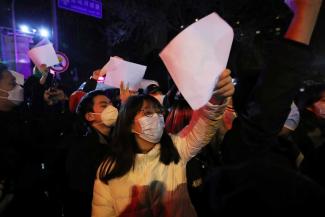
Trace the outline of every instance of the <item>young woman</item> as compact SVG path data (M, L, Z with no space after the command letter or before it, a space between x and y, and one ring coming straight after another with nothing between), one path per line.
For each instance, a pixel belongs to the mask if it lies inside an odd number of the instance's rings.
M217 128L221 125L222 115L226 106L226 98L232 95L234 91L229 70L225 70L219 79L213 96L207 105L193 113L190 124L177 135L169 135L164 132L164 121L162 113L163 110L158 100L151 96L143 95L130 97L120 111L116 126L112 152L100 166L94 187L92 211L92 217L129 216L152 216L185 217L197 216L188 196L186 181L186 163L199 152L202 147L208 143L213 136Z

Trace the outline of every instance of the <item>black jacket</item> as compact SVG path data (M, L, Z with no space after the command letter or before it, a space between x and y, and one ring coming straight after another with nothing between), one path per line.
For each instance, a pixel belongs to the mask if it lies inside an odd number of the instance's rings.
M65 206L65 216L91 216L91 205L94 181L96 176L97 169L103 159L110 151L110 138L103 135L93 129L90 129L84 136L72 136L65 141L68 148L66 163L67 190Z
M233 128L224 137L222 154L225 165L217 169L208 180L206 187L207 208L213 216L225 216L246 215L250 216L313 215L318 212L324 213L322 206L325 202L325 192L323 188L293 168L287 158L276 151L278 147L278 134L284 124L290 110L290 106L309 67L312 59L311 52L307 46L291 41L281 41L269 44L265 48L265 66L258 76L254 85L243 85L238 87L237 93L243 97L234 97L234 101L240 99L243 104L236 110L238 115L233 124Z

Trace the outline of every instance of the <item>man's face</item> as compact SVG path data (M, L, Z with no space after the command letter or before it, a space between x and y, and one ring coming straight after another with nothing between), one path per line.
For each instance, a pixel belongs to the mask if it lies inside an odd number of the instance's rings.
M0 89L7 91L11 91L12 90L16 87L17 83L16 82L16 78L8 71L4 71L2 74L2 78L0 80ZM4 97L8 97L8 93L1 91L0 92L0 96Z
M310 109L318 118L322 118L325 119L325 91L323 91L321 95L321 98L310 107Z
M101 122L101 116L99 115L107 106L111 104L111 102L108 97L107 97L103 95L99 95L95 97L94 96L93 103L94 101L93 109L93 113L97 113L92 115L91 121L97 122Z

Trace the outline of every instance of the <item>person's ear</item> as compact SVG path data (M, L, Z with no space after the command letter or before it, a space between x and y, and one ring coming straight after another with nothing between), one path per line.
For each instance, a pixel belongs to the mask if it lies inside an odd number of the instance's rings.
M95 120L95 115L93 113L89 112L88 111L85 115L85 119L89 122L91 122Z

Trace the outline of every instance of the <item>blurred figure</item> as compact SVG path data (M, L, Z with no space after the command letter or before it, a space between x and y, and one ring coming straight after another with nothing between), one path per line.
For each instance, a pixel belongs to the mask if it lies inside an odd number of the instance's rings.
M304 156L297 144L293 141L292 136L297 128L300 122L300 113L298 108L294 102L291 105L290 113L289 113L287 118L285 121L284 125L279 133L278 138L279 145L276 147L278 152L282 152L284 155L288 157L288 159L292 161L292 165L298 169L301 163L304 158Z
M0 70L1 75L0 80L1 78L0 89L0 107L1 111L9 111L13 109L15 107L21 104L24 100L24 90L20 85L16 83L16 79L14 75L8 70L6 66L0 63Z
M15 172L18 168L19 160L19 147L23 141L23 135L18 131L24 129L23 124L23 119L21 119L20 111L16 109L23 101L23 88L16 83L16 79L4 64L0 63L0 135L1 139L0 148L0 216L5 215L7 207L10 205L15 195Z
M301 108L301 121L296 131L294 132L293 137L294 140L304 154L305 157L301 164L300 168L303 173L307 175L325 188L325 177L324 173L325 165L325 84L319 83L306 86L298 99L299 104Z
M65 103L68 101L68 98L63 89L54 87L50 87L49 89L45 90L43 97L45 103L49 106L54 106L60 103L64 104Z
M36 147L36 141L33 130L35 130L32 118L24 106L24 91L22 87L16 83L16 79L13 75L4 65L0 64L0 135L1 139L0 148L0 170L1 194L0 203L2 215L7 217L24 216L57 216L59 212L56 208L56 204L48 196L50 195L46 179L42 165L39 160L42 154Z
M33 75L29 77L26 81L24 85L25 96L24 97L27 104L29 108L30 112L36 114L42 111L43 107L43 97L44 91L50 87L53 80L53 76L49 73L49 69L45 64L41 65L39 70L36 66L34 66L33 71Z
M293 134L293 138L305 156L306 156L315 149L321 146L325 143L325 84L317 84L304 87L304 92L301 92L297 99L300 110L301 115L301 119L300 123L298 127Z
M289 113L291 104L299 90L300 85L312 63L312 55L309 44L322 2L321 0L286 0L294 13L292 21L285 35L285 40L274 41L267 44L265 48L265 63L263 69L255 79L255 83L252 88L240 93L248 100L237 110L235 106L238 117L234 120L232 128L224 136L222 154L225 165L213 172L206 187L206 192L209 196L206 204L211 216L235 216L239 215L275 217L280 215L299 216L309 216L324 215L323 205L325 201L325 192L322 187L297 171L287 157L277 151L278 143L278 135L284 125ZM234 105L238 103L234 99Z

